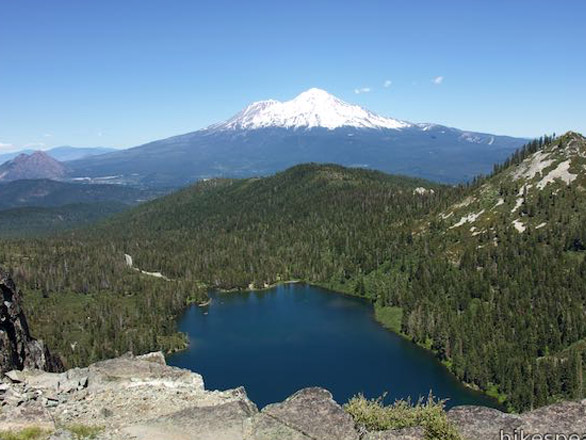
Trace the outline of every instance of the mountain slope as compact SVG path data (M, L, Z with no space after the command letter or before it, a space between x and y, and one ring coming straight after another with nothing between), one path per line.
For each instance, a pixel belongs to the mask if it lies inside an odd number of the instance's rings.
M388 261L367 278L366 287L382 298L381 304L403 308L401 329L411 340L433 349L461 380L499 396L513 409L522 410L539 406L563 398L579 398L585 394L583 369L586 364L586 288L586 167L586 139L575 133L569 133L557 139L533 142L456 201L418 224L413 245L400 261Z
M104 218L128 209L132 206L162 195L161 192L150 191L119 185L69 183L43 179L19 180L0 184L0 237L19 237L49 234L93 223Z
M360 107L346 103L321 90L311 89L290 101L282 102L271 100L254 103L229 120L198 131L153 142L130 149L67 163L74 177L122 176L128 182L146 184L175 186L210 177L242 177L271 174L300 163L317 162L372 168L392 173L409 175L447 182L459 182L490 171L493 164L505 159L525 141L521 139L469 132L434 124L415 124L376 115Z
M60 147L56 147L43 151L49 156L59 161L66 161L79 159L95 155L103 154L115 151L113 148L101 147L80 147L62 146ZM0 154L0 164L13 159L21 154L31 155L36 150L27 149L9 153Z
M107 147L83 147L61 146L59 147L55 147L46 151L47 154L57 160L62 162L67 161L75 160L108 153L116 151L116 149Z
M535 144L530 145L525 153L527 157L517 164L518 159L513 158L513 164L487 181L472 195L460 203L453 206L446 212L440 214L451 230L469 230L474 236L486 234L490 235L496 225L507 224L521 234L534 232L545 227L554 220L552 212L559 203L556 199L564 199L571 196L578 197L586 188L586 151L583 137L575 133L568 133L545 147ZM578 210L576 214L567 211L566 215L573 221L582 214L574 205L571 210Z
M15 158L1 165L0 166L0 182L6 182L24 179L55 179L63 177L66 172L65 166L42 151L36 151L29 155L25 154L21 154Z
M30 238L56 234L64 231L89 225L116 214L129 209L129 205L116 201L107 202L79 203L45 207L33 206L20 207L0 210L0 238Z

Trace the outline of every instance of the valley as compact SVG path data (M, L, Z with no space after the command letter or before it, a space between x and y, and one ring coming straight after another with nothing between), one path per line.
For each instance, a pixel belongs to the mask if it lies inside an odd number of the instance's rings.
M128 209L143 202L159 197L167 192L163 190L145 190L121 185L72 183L47 179L22 179L13 181L0 183L0 237L11 238L40 236L85 226Z
M303 1L53 1L0 1L0 440L586 440L586 106L586 4L583 0L475 2Z
M586 273L584 254L584 162L586 142L580 134L570 133L558 138L546 137L530 143L487 176L467 185L453 187L422 180L335 165L305 164L264 178L210 179L141 205L90 228L39 240L4 240L0 252L1 264L11 271L26 294L31 326L70 366L82 365L129 351L139 352L160 349L170 352L187 347L185 336L177 333L174 321L189 303L206 303L209 289L253 289L294 279L364 298L374 303L376 315L385 325L432 352L461 381L497 397L508 409L520 411L583 395L584 340L586 333L582 318L586 305L583 289ZM163 273L170 281L129 269L123 254L132 255L134 265L147 273Z

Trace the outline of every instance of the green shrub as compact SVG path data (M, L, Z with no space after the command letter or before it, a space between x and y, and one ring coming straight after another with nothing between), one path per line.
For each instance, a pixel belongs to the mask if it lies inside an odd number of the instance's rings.
M77 439L91 439L95 438L98 433L104 429L100 426L95 426L76 424L66 426L66 429L73 433Z
M37 440L46 439L50 433L37 427L33 427L31 428L26 428L19 431L0 431L0 440Z
M427 399L420 399L415 405L409 400L397 400L392 404L385 407L384 402L385 395L375 399L368 399L360 394L350 399L344 406L345 410L352 416L357 426L370 431L377 431L421 426L424 430L426 440L462 440L457 430L448 420L445 411L445 401L437 400L430 394Z

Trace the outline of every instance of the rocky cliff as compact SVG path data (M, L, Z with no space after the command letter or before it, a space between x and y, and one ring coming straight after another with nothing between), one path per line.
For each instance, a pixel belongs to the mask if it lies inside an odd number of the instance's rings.
M26 319L22 310L22 296L7 273L0 268L0 293L1 297L0 312L0 373L12 370L20 370L24 368L33 368L50 371L59 371L63 369L62 364L58 357L52 355L42 341L38 341L31 337Z
M378 432L366 432L356 427L351 416L338 405L327 390L319 388L302 389L282 402L270 405L259 411L254 403L249 400L243 388L221 391L206 390L201 375L167 365L161 352L142 356L129 355L61 373L50 373L32 369L8 372L0 384L0 431L14 431L33 426L46 430L48 439L59 440L82 438L77 434L82 427L96 439L223 440L421 440L425 438L422 430L417 428ZM561 403L521 415L505 414L493 409L477 407L458 407L449 411L448 416L466 440L514 439L513 434L565 434L567 440L573 433L586 434L586 401Z

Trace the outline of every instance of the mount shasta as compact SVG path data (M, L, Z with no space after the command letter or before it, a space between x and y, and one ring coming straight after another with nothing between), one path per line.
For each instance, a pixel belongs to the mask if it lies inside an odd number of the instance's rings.
M322 90L316 88L305 91L290 101L282 102L271 100L255 102L230 119L197 131L152 142L133 148L67 162L70 177L93 179L106 176L115 176L120 182L160 186L178 186L209 177L241 177L270 174L297 164L308 162L328 162L348 166L372 168L395 174L403 174L446 182L460 182L491 171L493 164L501 162L526 141L525 139L470 132L435 124L415 123L379 116L359 106L347 103Z

